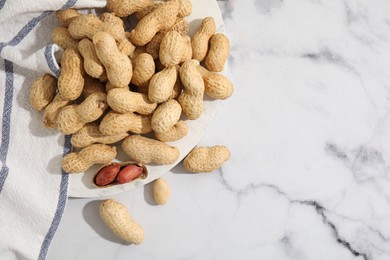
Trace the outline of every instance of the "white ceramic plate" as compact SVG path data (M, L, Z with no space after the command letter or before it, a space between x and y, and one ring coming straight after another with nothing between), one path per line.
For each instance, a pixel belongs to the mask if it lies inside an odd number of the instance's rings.
M142 180L136 180L127 184L117 185L105 188L97 188L92 185L92 180L96 172L100 165L92 167L86 172L82 174L70 174L69 179L69 186L68 193L70 197L100 197L113 195L140 187L162 176L170 170L186 156L189 152L199 141L207 129L217 109L218 101L209 100L205 96L204 105L204 112L202 116L196 120L186 120L189 127L189 134L179 141L167 143L178 148L180 152L180 157L174 164L168 165L146 165L148 169L148 177ZM201 21L204 17L211 16L216 20L217 32L224 32L223 21L217 2L214 0L192 0L193 10L191 16L186 18L190 25L190 36L198 29ZM117 158L120 161L130 161L131 159L119 148Z

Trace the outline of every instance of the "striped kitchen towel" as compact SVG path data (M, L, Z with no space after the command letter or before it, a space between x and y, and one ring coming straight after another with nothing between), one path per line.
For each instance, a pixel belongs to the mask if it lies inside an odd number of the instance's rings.
M44 73L50 73L58 77L59 68L54 55L60 51L59 47L50 43L51 30L58 25L53 11L72 7L81 8L103 7L107 4L105 0L50 0L34 1L12 0L0 0L0 101L1 129L0 160L0 259L45 259L51 241L59 224L66 204L68 180L67 174L61 171L60 163L63 155L70 151L70 140L57 132L43 127L41 113L31 110L28 100L29 88L33 80Z

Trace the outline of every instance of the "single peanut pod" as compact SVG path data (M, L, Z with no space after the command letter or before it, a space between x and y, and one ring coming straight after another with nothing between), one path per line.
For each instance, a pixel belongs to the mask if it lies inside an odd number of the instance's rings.
M170 195L169 187L167 182L163 179L159 178L153 182L152 188L153 192L153 196L155 201L158 205L164 205L168 202Z
M136 16L138 20L140 20L155 10L160 6L166 2L164 1L155 1L135 13Z
M180 17L182 18L190 15L192 11L192 4L190 0L169 0L172 1L177 2L179 5L179 10L178 17Z
M165 35L161 42L160 47L159 54L159 58L162 64L166 67L170 67L179 64L182 59L184 52L186 46L182 36L178 32L174 31L170 31L165 34Z
M124 87L128 86L131 80L132 74L132 65L129 57L119 51L116 44L115 39L109 34L105 32L98 32L93 36L93 41L97 55L105 67L108 79L114 87Z
M132 31L130 35L131 40L135 45L139 46L143 46L149 42L153 38L155 34L161 30L167 29L171 27L175 24L176 19L179 9L179 7L177 3L169 1L159 7L151 13L142 19L141 20Z
M103 221L112 232L121 239L126 241L135 245L141 244L144 240L144 233L143 228L132 219L125 206L114 200L110 199L102 202L99 208L99 214Z
M105 93L105 88L102 83L98 81L98 80L88 76L85 78L84 85L82 92L82 96L85 98L89 96L94 93L100 92L101 93Z
M93 42L87 38L84 38L79 42L78 49L83 58L84 62L84 68L86 73L90 76L94 78L100 78L104 73L105 75L105 69L103 65L97 56Z
M159 133L165 132L172 128L179 120L181 115L182 109L180 105L176 100L172 99L171 99L160 105L159 106L153 114L151 122L151 125L154 132Z
M144 134L148 133L152 131L151 124L151 115L145 116L132 113L127 113L123 114L112 111L105 115L100 124L99 127L100 132L106 135L119 135L124 133L131 132L137 134Z
M160 141L148 138L138 135L132 135L123 140L122 148L126 154L136 161L146 164L153 163L161 165L172 164L178 160L180 154L179 150L175 147L170 146Z
M130 91L125 88L116 88L109 91L107 95L107 101L110 107L114 110L121 113L134 112L144 115L148 115L152 113L156 108L158 104L151 102L145 94Z
M93 144L86 147L81 150L81 151L77 153L75 152L67 154L62 160L62 169L67 173L73 173L84 172L89 169L92 165L97 164L107 164L113 160L116 156L117 152L115 147L108 146L103 144Z
M205 60L205 64L206 66L210 71L219 72L223 71L224 67L225 64L230 53L230 44L228 38L223 34L216 34L211 37L209 44L209 49Z
M82 58L80 54L77 49L73 48L69 48L65 50L61 59L61 73L58 79L58 90L63 99L71 100L75 100L81 95L84 84L84 80L85 74L82 62Z
M56 16L61 26L66 27L68 27L71 21L82 14L78 13L75 9L65 9L67 10L62 10L56 11Z
M221 167L224 162L230 158L230 153L228 149L224 146L217 145L219 146L207 147L198 147L193 149L186 157L183 162L184 167L187 171L192 172L211 172Z
M168 100L172 93L177 77L177 71L176 67L169 67L155 74L151 79L149 85L148 96L150 101L158 103L161 103L167 100Z
M205 94L210 97L214 99L225 99L231 96L234 90L233 84L231 82L228 78L223 75L211 72L201 66L196 67L201 74L205 85Z
M67 28L65 27L57 27L52 30L51 37L53 42L63 49L72 48L77 48L78 46L78 40L73 39L70 34Z
M52 128L56 128L56 121L58 113L60 112L62 108L70 104L70 100L65 100L58 94L57 94L51 103L47 105L43 113L43 124L45 127Z
M210 17L207 17L202 20L201 25L199 29L195 34L192 39L192 58L201 61L205 58L208 50L209 39L215 34L216 30L216 26L214 18Z
M181 37L183 37L184 47L183 55L182 55L180 63L183 63L192 59L192 51L191 38L187 35L185 35Z
M108 0L107 3L107 9L111 12L120 17L124 17L129 16L134 13L140 11L153 3L149 0Z
M99 127L98 125L92 123L88 123L90 124L87 124L81 129L79 131L72 135L71 142L73 147L85 147L94 143L111 144L115 143L127 137L129 135L126 133L122 133L115 135L106 135L100 132Z
M31 107L35 110L40 111L46 107L53 99L55 95L56 91L57 79L53 76L49 74L44 74L36 79L33 83L30 88L29 95L29 99Z
M88 14L84 15L81 15L72 20L69 25L68 30L71 36L75 39L80 39L87 38L92 39L92 38L96 33L100 31L103 23L96 15L92 14Z
M185 121L179 120L174 126L168 130L164 132L159 133L155 133L155 137L159 140L165 142L171 142L179 140L188 134L189 129L187 123L186 125Z
M63 108L59 113L56 120L57 128L60 131L64 134L72 134L78 131L87 123L92 122L98 119L104 112L107 107L106 94L102 93L94 93L89 96L79 105L70 105Z
M201 75L196 68L199 66L199 61L195 60L191 60L184 63L180 69L180 79L184 87L183 91L180 95L178 100L182 108L183 112L187 117L188 119L192 120L196 119L202 115L203 111L203 103L204 87L204 83Z
M155 71L155 64L153 58L150 54L144 53L142 53L133 59L133 76L131 80L131 81L134 85L143 87L144 86L148 86L151 78L154 75Z

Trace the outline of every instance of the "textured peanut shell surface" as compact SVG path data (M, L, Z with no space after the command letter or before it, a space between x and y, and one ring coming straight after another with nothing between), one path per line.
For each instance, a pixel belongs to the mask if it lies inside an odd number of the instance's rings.
M85 71L88 75L94 78L99 78L101 77L106 73L103 65L96 54L95 47L92 41L87 38L84 38L79 42L78 49L80 53L83 57L84 63L83 63Z
M202 61L206 56L208 49L209 39L215 34L216 30L216 26L214 18L210 17L205 17L202 21L201 25L199 29L192 38L192 47L193 59L195 59L199 61Z
M161 103L169 99L172 94L173 89L176 82L177 76L177 68L175 67L164 68L161 72L159 72L154 75L153 76L150 81L148 93L148 97L150 101L158 103Z
M150 5L151 5L152 1L148 0L108 0L107 3L107 7L110 12L114 12L116 16L123 17L128 16L136 12L138 12Z
M44 75L37 78L33 83L30 88L29 97L30 104L33 109L39 111L45 108L53 99L55 95L57 82L57 79L53 76L49 74L44 74Z
M224 162L230 158L230 153L228 149L224 146L217 145L219 146L207 147L198 147L193 149L186 157L183 162L185 169L190 172L211 172L221 167Z
M51 35L52 41L63 49L70 48L77 48L78 46L78 40L73 39L70 34L67 28L65 27L58 27L53 29Z
M231 82L228 78L223 75L211 72L201 66L196 67L200 73L201 74L204 81L205 87L205 94L214 99L225 99L231 96L234 90L233 84Z
M92 144L82 149L80 152L76 153L77 152L70 153L65 156L62 161L62 168L65 172L69 173L73 173L84 172L90 167L95 164L107 164L115 158L116 154L116 149L117 148L102 144Z
M76 48L69 48L65 50L61 59L61 73L58 80L58 88L59 92L63 99L70 100L75 100L81 95L84 84L84 80L85 74L81 55Z
M66 106L71 102L67 100L64 100L58 93L54 98L50 104L48 104L44 110L43 115L43 124L45 127L52 128L56 128L56 121L58 114L61 110L61 109Z
M155 64L153 58L150 54L144 53L142 53L133 59L133 76L131 80L132 83L137 86L147 86L149 83L149 81L154 74L155 72Z
M180 120L172 127L168 130L164 132L159 133L155 133L155 137L159 140L165 142L171 142L176 141L186 136L189 130L188 126L186 122L182 120Z
M143 229L140 225L133 221L126 207L120 203L112 199L104 201L100 204L99 211L100 217L110 230L117 236L123 240L136 245L141 244L144 240L144 233Z
M104 135L104 134L100 132L98 124L90 123L88 124L87 124L81 129L76 133L72 135L71 140L72 146L75 147L85 147L91 144L95 143L110 144L115 143L127 137L128 136L127 132L115 135Z
M133 135L128 137L123 141L122 146L123 151L131 158L139 162L146 164L153 163L162 165L174 163L178 158L180 154L178 149L174 147L168 145L160 141L148 138L138 135Z
M68 27L71 21L81 15L80 13L73 9L68 9L64 10L60 10L56 12L56 16L61 26Z
M144 116L132 113L127 113L123 114L112 111L105 115L100 124L99 129L103 134L108 135L117 135L122 134L127 132L131 132L137 134L144 134L148 133L152 131L151 124L151 116Z
M185 49L186 46L181 34L175 31L170 31L165 34L165 35L161 42L159 52L159 58L162 64L166 67L170 67L179 64L179 63L182 59Z
M153 114L151 122L151 125L154 132L159 133L165 132L171 129L179 120L181 115L182 109L180 105L176 100L172 99L171 99L166 102L160 105Z
M133 92L125 88L114 88L108 92L107 101L110 107L114 110L121 113L136 112L145 115L151 114L156 108L157 104L149 100L147 95L141 93Z
M230 53L230 44L228 38L223 34L216 34L211 37L209 44L211 44L210 45L205 61L206 66L210 71L219 72L223 71L226 62Z

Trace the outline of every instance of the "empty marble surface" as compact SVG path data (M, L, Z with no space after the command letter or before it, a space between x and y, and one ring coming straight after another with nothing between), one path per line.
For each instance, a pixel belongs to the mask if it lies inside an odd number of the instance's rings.
M171 186L171 199L166 206L153 205L150 185L114 197L127 206L135 219L145 228L145 241L141 246L125 245L112 235L99 219L98 208L100 200L70 199L57 234L49 251L48 259L287 259L390 259L390 183L389 179L390 145L390 3L385 0L297 0L230 0L218 2L224 17L226 30L232 45L229 74L235 85L235 94L229 99L221 102L216 116L200 145L225 144L232 152L231 160L213 174L186 174L180 165L164 176Z

